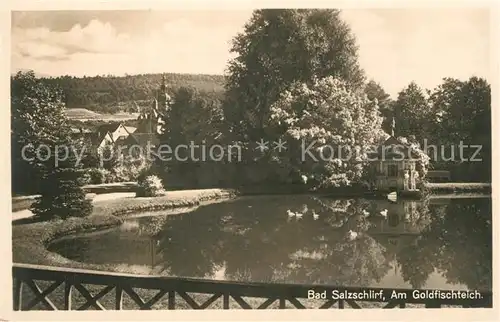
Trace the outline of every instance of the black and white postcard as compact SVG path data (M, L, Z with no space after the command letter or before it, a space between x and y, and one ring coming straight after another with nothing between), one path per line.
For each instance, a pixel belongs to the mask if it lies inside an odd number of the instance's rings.
M164 321L200 309L213 310L199 318L229 310L240 318L251 318L242 309L261 309L295 318L348 316L365 309L358 319L376 316L388 321L395 310L404 320L443 313L456 314L458 319L493 313L493 218L492 189L495 148L492 143L494 92L498 72L494 4L444 2L441 6L400 1L382 7L373 2L349 6L335 2L275 8L245 4L148 4L91 4L62 2L45 8L38 2L10 10L10 142L10 217L4 226L11 230L13 262L5 279L12 283L12 300L7 301L15 321L28 311L37 311L37 319L52 320L49 311L91 310L126 311L129 319L136 310L156 311Z

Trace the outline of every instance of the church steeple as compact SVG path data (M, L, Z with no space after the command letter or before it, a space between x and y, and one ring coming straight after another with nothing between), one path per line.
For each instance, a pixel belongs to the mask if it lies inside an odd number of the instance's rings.
M165 115L171 103L171 99L167 92L166 76L167 75L163 74L161 84L154 93L156 92L156 95L154 95L150 106L144 109L138 107L140 114L138 118L139 122L138 129L136 133L150 133L157 134L161 133L161 126L164 122ZM135 103L137 107L137 103L133 102Z
M160 90L162 93L166 92L166 78L165 74L162 74L162 83L160 89Z
M166 75L162 73L162 82L160 87L157 93L158 107L161 109L158 111L162 113L168 109L171 102L171 97L168 95L167 90L166 79Z
M391 130L391 136L393 136L394 138L395 132L395 119L396 118L392 117Z

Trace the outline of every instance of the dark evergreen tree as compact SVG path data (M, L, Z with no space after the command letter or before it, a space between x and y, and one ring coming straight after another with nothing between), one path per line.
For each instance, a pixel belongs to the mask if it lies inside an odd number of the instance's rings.
M92 205L91 200L87 199L84 191L82 187L84 183L82 173L76 165L77 161L73 153L69 153L70 157L56 165L48 164L45 172L42 178L42 187L41 196L36 200L31 209L34 214L39 217L48 219L55 218L82 217L89 215L92 211ZM64 158L63 153L60 153L60 158ZM51 161L55 161L55 158L50 158Z
M223 114L220 100L215 97L206 96L194 88L190 87L181 87L173 94L173 102L171 103L165 116L165 123L163 127L163 132L159 137L161 145L169 145L173 152L176 147L183 145L189 146L192 144L200 146L199 148L194 148L193 151L181 149L176 153L170 155L171 159L167 162L164 156L155 160L155 168L165 184L166 183L178 182L182 185L190 185L195 186L199 172L213 172L209 165L211 160L202 160L201 143L210 148L214 144L219 143L223 121Z

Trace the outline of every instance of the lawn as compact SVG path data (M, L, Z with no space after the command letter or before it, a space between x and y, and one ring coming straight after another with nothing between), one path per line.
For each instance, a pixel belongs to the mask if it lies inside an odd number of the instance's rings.
M71 119L97 119L102 118L100 114L89 110L84 108L73 108L69 109L66 109L65 112L66 116Z
M116 193L125 192L134 192L137 186L137 182L121 182L117 183L102 184L90 185L85 185L83 188L89 197L94 194ZM35 200L38 195L33 195L29 196L12 196L12 212L15 212L23 210L29 209L31 205Z
M491 193L491 183L461 182L446 182L444 183L427 183L426 186L430 191L432 193L463 193L476 192Z
M36 195L32 196L14 197L12 199L12 212L15 212L23 210L29 209L30 207L33 203L35 201Z
M133 119L137 119L139 113L129 113L121 112L114 114L103 114L99 113L83 108L69 108L65 110L65 112L67 117L72 120L95 120L116 121L120 121Z

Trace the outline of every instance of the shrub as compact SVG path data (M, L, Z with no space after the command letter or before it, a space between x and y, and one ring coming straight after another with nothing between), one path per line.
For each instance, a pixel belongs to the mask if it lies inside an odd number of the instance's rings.
M110 182L121 182L134 181L138 179L139 175L145 171L150 168L150 163L143 157L135 158L131 157L129 158L125 158L120 164L120 165L112 169L110 178Z
M154 197L164 195L165 193L161 179L155 175L149 175L147 176L141 176L138 180L138 185L136 195L138 197Z
M154 175L150 170L150 168L146 169L143 169L139 174L136 179L136 182L144 182L148 176Z
M150 169L150 163L141 158L130 158L124 160L122 163L110 170L103 168L92 168L86 169L85 175L86 177L85 184L99 184L108 183L125 182L136 181L141 174L144 176L154 173Z
M90 178L90 183L93 184L101 184L106 183L106 179L107 179L109 175L109 171L104 169L94 168L90 168L87 173Z
M80 170L76 170L80 173L81 177L81 180L82 184L86 185L88 184L92 184L92 176L90 172L90 169L78 169Z

